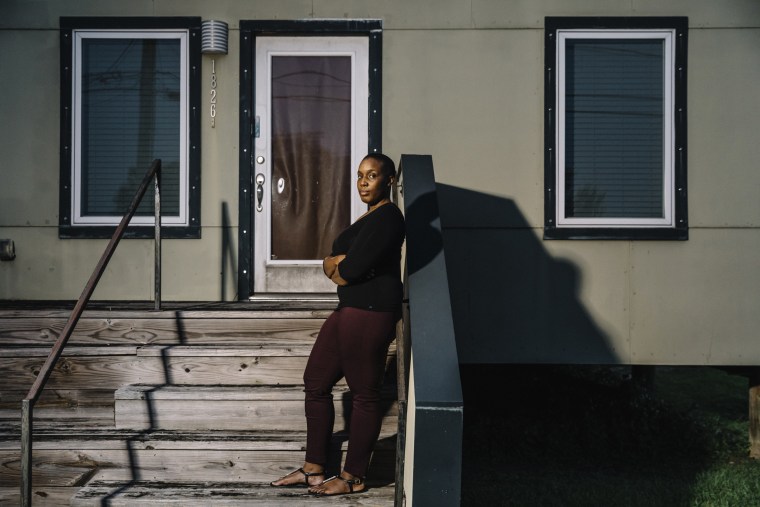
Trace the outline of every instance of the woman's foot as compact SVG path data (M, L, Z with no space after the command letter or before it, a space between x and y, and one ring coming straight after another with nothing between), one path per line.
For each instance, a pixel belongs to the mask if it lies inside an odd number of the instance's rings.
M290 473L275 481L270 482L270 485L276 487L301 486L316 486L322 483L324 479L324 468L318 465L313 464L306 462L304 466Z
M344 470L340 475L329 478L320 484L309 488L309 492L313 494L325 496L341 495L345 494L356 493L364 491L365 487L364 480L360 477L352 475Z

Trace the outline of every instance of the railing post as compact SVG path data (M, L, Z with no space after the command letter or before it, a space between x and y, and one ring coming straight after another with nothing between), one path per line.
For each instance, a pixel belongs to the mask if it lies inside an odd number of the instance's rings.
M22 403L21 451L21 507L31 507L31 502L32 484L31 477L32 455L32 424L33 400L23 398Z
M154 238L154 265L154 307L157 312L161 309L161 213L160 192L161 164L159 160L157 170L155 174L154 185L154 225L155 229Z
M408 418L405 438L409 452L405 456L405 484L407 505L447 507L461 505L463 415L464 407L445 255L432 157L428 155L402 155L400 165L404 167L404 207L406 222L406 266L410 333L409 340L411 360L408 366L411 372L405 414Z

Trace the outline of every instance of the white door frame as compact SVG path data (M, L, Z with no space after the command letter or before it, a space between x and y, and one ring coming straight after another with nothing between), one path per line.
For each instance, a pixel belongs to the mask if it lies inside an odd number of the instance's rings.
M382 51L383 21L379 19L304 19L300 20L241 20L239 24L240 71L239 76L239 128L238 132L239 162L238 223L233 228L237 233L237 258L236 263L237 299L243 301L260 294L254 292L253 280L254 270L254 234L253 211L255 192L255 164L254 155L255 108L254 104L255 48L257 38L265 36L352 36L366 38L369 46L368 93L367 111L368 121L368 142L361 151L376 153L382 152Z
M297 37L284 36L258 37L254 47L256 67L255 102L256 133L254 137L253 169L254 187L254 279L253 288L255 293L320 292L334 292L336 286L322 274L321 260L272 260L270 240L271 234L270 208L268 191L271 187L271 60L277 56L347 56L351 58L352 66L351 115L352 119L351 160L350 170L352 176L362 157L366 154L368 143L368 100L369 60L368 41L366 37L308 36ZM350 190L351 200L351 222L367 210L352 186ZM260 208L256 191L258 182L263 175L263 197Z

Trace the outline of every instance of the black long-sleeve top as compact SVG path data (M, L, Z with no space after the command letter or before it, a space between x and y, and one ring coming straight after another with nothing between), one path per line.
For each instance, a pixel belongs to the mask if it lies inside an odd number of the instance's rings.
M333 243L332 256L346 254L345 259L340 263L338 268L340 275L349 285L338 286L339 307L351 307L375 311L400 311L403 294L400 269L401 249L405 235L405 227L403 215L394 204L390 203L381 206L353 223L338 236Z

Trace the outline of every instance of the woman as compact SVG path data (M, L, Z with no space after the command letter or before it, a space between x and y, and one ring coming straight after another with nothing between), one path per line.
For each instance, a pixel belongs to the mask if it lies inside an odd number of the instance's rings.
M357 187L361 200L368 205L368 211L335 239L332 254L323 260L324 274L338 286L339 305L322 326L309 358L304 374L306 399L307 445L304 466L270 484L274 486L306 485L311 493L322 495L337 495L360 492L365 489L364 479L374 445L379 435L383 416L380 393L388 348L394 337L396 324L399 318L403 291L400 276L401 247L404 240L404 220L400 211L390 200L390 192L396 176L395 165L389 157L381 154L370 154L363 159L358 169ZM328 449L334 422L332 388L344 375L353 396L348 446L344 468L338 476L324 480Z

